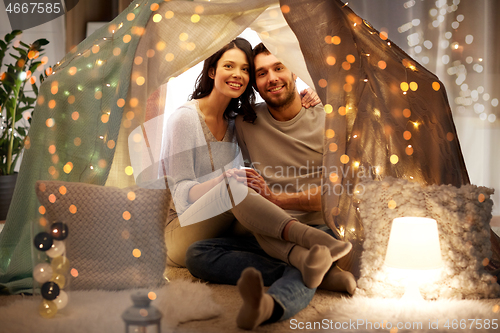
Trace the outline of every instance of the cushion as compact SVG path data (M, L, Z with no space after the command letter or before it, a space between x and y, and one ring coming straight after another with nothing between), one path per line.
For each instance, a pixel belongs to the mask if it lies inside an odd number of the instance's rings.
M69 229L69 235L66 240L66 253L72 268L76 269L77 275L71 282L70 289L99 289L114 290L131 288L160 286L164 281L163 276L166 260L166 254L163 231L170 203L170 192L165 189L149 189L136 186L122 189L74 182L52 181L37 181L36 192L38 199L43 207L38 211L45 212L41 221L47 220L48 224L58 221L66 223Z
M361 259L361 276L357 284L362 294L383 297L397 297L402 295L404 291L402 283L394 282L383 266L389 238L392 220L397 217L410 216L433 218L437 221L442 258L444 266L440 277L437 282L424 284L420 288L422 295L427 299L450 298L491 298L500 296L500 286L496 283L496 279L484 270L491 256L490 235L490 223L493 201L489 198L495 190L489 188L467 185L457 188L450 185L439 185L422 186L418 183L389 177L381 181L368 180L362 183L364 190L358 195L360 214L364 229L363 253Z

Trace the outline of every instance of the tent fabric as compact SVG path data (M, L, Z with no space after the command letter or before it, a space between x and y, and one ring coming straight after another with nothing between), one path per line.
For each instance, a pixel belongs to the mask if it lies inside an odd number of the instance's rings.
M416 181L424 185L433 184L450 184L457 187L468 184L469 180L444 87L437 77L415 61L398 47L387 40L366 21L361 18L340 1L318 1L311 5L307 0L285 1L290 10L283 15L297 37L309 71L319 96L328 107L324 163L323 211L327 224L344 239L352 242L354 246L351 256L358 257L362 254L363 228L357 209L359 202L353 194L364 189L359 184L364 178L379 179L389 176ZM300 10L308 3L308 11Z
M130 161L128 138L131 132L145 122L148 97L171 77L178 75L191 66L205 59L237 36L273 2L260 0L248 2L239 1L227 2L136 0L114 20L91 35L63 58L54 69L54 73L42 84L34 115L12 203L3 232L0 236L0 288L7 293L31 292L33 285L31 276L33 263L42 259L39 252L32 249L32 236L41 230L39 204L35 195L35 184L37 180L56 180L122 187L127 187L135 183ZM155 118L151 110L163 111L158 108L148 108L148 118Z
M356 189L363 177L378 179L388 176L409 179L425 184L451 184L458 187L469 182L443 85L435 77L389 41L381 39L378 33L339 0L285 0L280 3L260 0L248 1L190 1L136 0L113 21L93 34L74 49L55 67L54 72L42 85L13 200L4 230L0 236L0 287L12 294L31 290L32 284L31 274L33 262L41 258L32 249L32 236L40 227L41 216L34 188L36 180L58 180L111 186L126 187L140 181L152 180L159 175L163 123L162 108L157 105L164 93L163 84L212 54L250 26L259 33L265 44L282 59L287 66L315 86L327 113L324 162L323 213L328 224L341 238L358 244L354 257L359 256L363 233L356 202L347 192ZM344 194L333 191L338 183L345 190ZM363 168L367 170L364 175L356 172Z

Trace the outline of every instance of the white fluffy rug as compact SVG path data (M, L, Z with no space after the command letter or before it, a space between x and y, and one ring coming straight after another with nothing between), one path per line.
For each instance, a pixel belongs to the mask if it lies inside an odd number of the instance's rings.
M19 333L32 332L69 333L124 332L124 323L121 318L121 314L132 305L131 297L132 290L115 292L103 291L68 291L69 302L67 307L61 310L52 319L44 319L38 313L38 307L42 300L42 296L27 297L18 300L5 307L0 307L0 333ZM207 285L180 280L176 280L161 289L153 290L158 297L151 303L163 313L162 324L162 332L172 332L179 323L191 321L216 317L221 313L222 308L212 300L212 292Z
M324 312L321 318L316 318L314 322L320 322L309 329L321 331L322 330L348 332L388 332L392 333L419 332L447 333L452 332L500 332L500 299L486 300L451 300L429 301L422 305L403 303L398 300L390 299L379 299L356 296L352 298L336 299L329 311ZM305 330L307 323L297 323L297 331L303 325Z

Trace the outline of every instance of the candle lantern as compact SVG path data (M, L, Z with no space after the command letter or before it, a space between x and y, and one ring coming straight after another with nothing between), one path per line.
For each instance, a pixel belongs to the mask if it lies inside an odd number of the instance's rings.
M147 293L138 291L132 294L131 297L134 305L130 307L121 315L125 323L125 333L147 333L154 332L161 333L161 325L160 323L162 315L158 309L150 305L151 301Z

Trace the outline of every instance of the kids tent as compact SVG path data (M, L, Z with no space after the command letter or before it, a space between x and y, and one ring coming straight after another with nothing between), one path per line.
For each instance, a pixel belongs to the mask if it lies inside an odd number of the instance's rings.
M38 180L55 180L111 186L122 188L158 178L163 131L161 87L172 78L205 59L249 27L256 31L266 46L302 79L315 88L325 107L326 116L322 207L325 221L341 238L356 244L353 257L360 256L363 228L353 193L361 180L367 178L380 180L387 176L406 179L423 184L449 184L459 187L469 181L444 87L437 77L413 60L339 0L227 1L188 1L136 0L114 20L90 36L64 57L41 87L12 203L4 230L0 238L0 285L10 293L29 291L32 286L32 229L38 228L44 211L34 191ZM134 142L142 144L143 149L133 150Z

